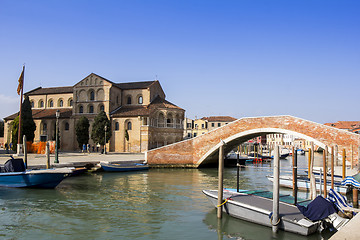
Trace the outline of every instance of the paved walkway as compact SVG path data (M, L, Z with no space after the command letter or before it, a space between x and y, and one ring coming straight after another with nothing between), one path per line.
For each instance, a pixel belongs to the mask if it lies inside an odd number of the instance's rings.
M360 225L360 213L359 213L354 217L342 228L331 237L330 240L359 240L360 238L360 231L358 230Z
M127 161L144 161L146 155L142 153L109 153L105 155L104 154L94 153L65 152L67 153L59 152L59 164L54 164L55 155L53 154L50 155L50 163L54 166L60 167L71 166L84 166L87 164L96 164L102 161L116 162ZM47 160L46 155L42 154L28 154L28 158L27 162L29 167L34 167L45 166ZM6 150L0 150L0 164L4 164L10 157L11 154L6 154ZM22 156L20 157L14 156L14 158L25 158Z

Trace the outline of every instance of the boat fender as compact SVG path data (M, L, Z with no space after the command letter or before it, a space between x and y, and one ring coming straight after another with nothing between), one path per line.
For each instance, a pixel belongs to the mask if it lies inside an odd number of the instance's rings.
M273 213L272 211L269 215L270 222L272 226L276 226L280 223L281 219L279 216L279 218L277 222L278 223L273 224Z

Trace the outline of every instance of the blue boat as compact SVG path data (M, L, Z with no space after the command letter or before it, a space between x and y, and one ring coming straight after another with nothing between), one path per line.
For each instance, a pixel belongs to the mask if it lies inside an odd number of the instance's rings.
M67 168L52 169L32 170L26 170L24 163L22 159L9 159L0 170L0 187L12 187L23 188L27 187L34 188L54 188L64 179L72 173L72 170Z
M123 164L104 162L100 162L100 164L103 170L105 171L116 172L120 172L135 171L148 170L149 168L150 167L146 164L140 163L123 163Z

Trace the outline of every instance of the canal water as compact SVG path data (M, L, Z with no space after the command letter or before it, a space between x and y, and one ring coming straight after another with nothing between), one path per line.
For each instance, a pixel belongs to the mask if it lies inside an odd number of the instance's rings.
M250 223L230 217L224 214L222 220L218 221L215 209L203 194L202 189L217 189L217 169L150 169L149 171L133 173L93 173L65 179L56 189L16 189L0 188L0 239L207 239L328 239L328 234L317 234L307 237L281 231L274 237L270 228ZM240 189L255 189L272 190L272 185L266 178L266 174L272 174L271 162L262 164L248 164L240 173ZM236 188L236 168L225 168L224 187ZM291 158L280 161L282 174L290 174L291 166ZM300 172L306 168L306 156L299 156L299 162ZM282 188L281 193L292 192ZM301 197L307 196L303 192Z

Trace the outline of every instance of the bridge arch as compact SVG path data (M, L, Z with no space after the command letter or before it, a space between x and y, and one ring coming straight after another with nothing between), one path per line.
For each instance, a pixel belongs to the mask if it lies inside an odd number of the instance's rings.
M238 146L238 142L242 143L254 138L255 137L260 136L264 134L275 134L277 133L293 135L293 136L305 139L307 141L314 142L314 144L322 148L324 150L326 146L327 145L314 138L308 136L301 133L296 132L284 129L276 128L258 128L256 129L248 130L246 131L237 133L231 136L226 139L222 139L224 143L231 147L227 147L227 149L232 150L237 144ZM200 160L195 165L200 166L209 156L217 154L221 144L220 142L212 148L200 158ZM328 147L328 151L330 151L332 147ZM230 144L235 141L237 143L235 144Z
M358 156L358 147L360 144L360 135L303 119L291 116L272 116L268 117L262 117L242 118L206 133L193 138L151 150L146 153L146 159L150 165L189 167L197 167L207 162L216 161L217 153L220 146L221 139L226 143L225 148L225 152L229 151L241 143L260 135L265 134L280 133L293 135L312 142L322 148L338 145L339 151L345 148L347 156L353 155L356 163ZM352 153L352 145L354 151Z

